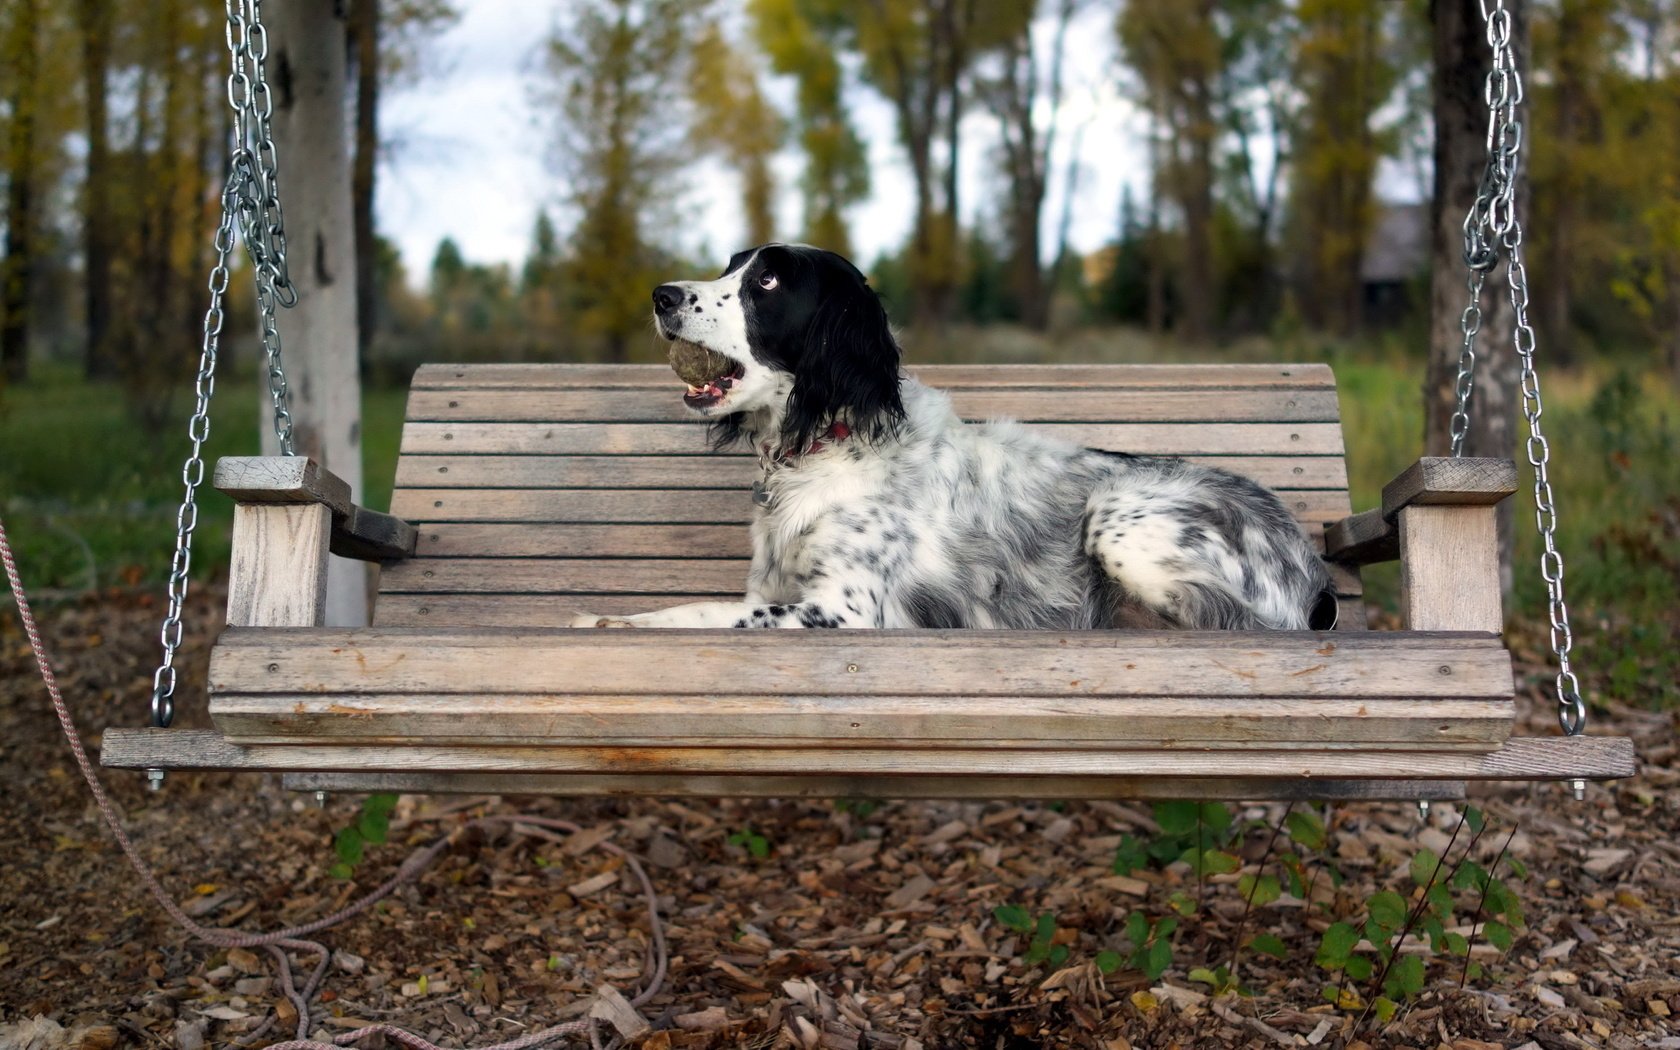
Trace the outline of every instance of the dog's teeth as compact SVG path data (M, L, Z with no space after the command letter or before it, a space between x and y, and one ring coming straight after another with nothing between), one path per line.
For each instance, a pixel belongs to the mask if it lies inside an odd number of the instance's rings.
M692 385L689 385L687 389L688 394L692 396L698 396L703 393L702 389Z

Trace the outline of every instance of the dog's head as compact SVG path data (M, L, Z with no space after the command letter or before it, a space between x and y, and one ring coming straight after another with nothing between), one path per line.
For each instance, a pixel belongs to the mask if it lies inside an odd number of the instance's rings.
M769 419L783 450L801 452L838 422L868 440L889 432L904 416L899 389L900 350L878 298L854 264L836 253L801 245L770 244L735 254L718 280L663 283L653 293L656 326L673 343L673 364L690 387L682 400L689 408L715 421L719 442L733 441L751 415Z

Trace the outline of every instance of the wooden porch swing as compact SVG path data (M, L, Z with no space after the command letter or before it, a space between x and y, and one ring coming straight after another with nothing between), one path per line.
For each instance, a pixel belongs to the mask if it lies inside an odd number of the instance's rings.
M1503 645L1495 506L1517 488L1511 460L1422 458L1385 488L1380 507L1352 516L1334 376L1326 365L939 366L917 370L969 419L1012 416L1082 445L1188 457L1243 473L1278 491L1322 548L1340 592L1341 622L1334 632L572 630L563 626L578 609L611 614L740 593L746 576L753 459L706 454L703 430L670 399L671 375L660 366L434 365L419 369L410 392L391 516L353 506L347 485L304 457L223 459L214 484L236 501L227 629L211 652L208 732L166 729L173 682L171 629L153 695L154 729L107 729L100 759L109 768L279 771L288 788L616 795L838 797L1437 799L1460 797L1471 780L1602 780L1635 772L1630 740L1579 735L1585 708L1559 677L1566 736L1514 738L1514 666ZM256 158L273 156L256 90L235 101L240 140L224 201L224 234L240 219L269 333L274 301L288 289L274 186ZM322 627L328 552L383 563L373 627ZM1513 220L1513 158L1493 149L1479 207L1466 222L1467 260L1484 274L1498 260L1500 220ZM1366 631L1359 567L1399 558L1404 630ZM219 322L208 328L185 503L193 500ZM261 86L261 55L230 36L235 68ZM1508 45L1496 42L1495 70L1516 75ZM1514 121L1515 105L1493 108L1496 128ZM178 553L171 618L186 574ZM1460 413L1469 399L1469 368L1460 371Z
M704 433L669 396L670 376L662 366L432 365L413 379L390 518L350 505L347 487L303 457L223 459L214 482L237 501L227 629L211 654L209 709L215 731L107 730L102 757L107 767L273 770L301 789L811 797L1104 797L1453 798L1472 780L1608 778L1633 773L1630 741L1579 736L1514 739L1513 663L1503 647L1494 506L1516 488L1511 461L1425 458L1387 486L1380 509L1351 518L1334 379L1327 365L944 366L918 370L972 419L1007 412L1081 444L1195 458L1241 472L1276 489L1325 549L1342 598L1336 632L1178 632L573 630L562 626L574 611L625 612L736 594L745 578L752 458L703 455ZM374 628L321 628L327 550L384 561ZM1365 631L1359 565L1401 559L1405 631Z

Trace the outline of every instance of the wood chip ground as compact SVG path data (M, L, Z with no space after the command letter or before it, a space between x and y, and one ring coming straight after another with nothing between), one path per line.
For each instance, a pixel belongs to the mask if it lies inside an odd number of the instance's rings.
M1127 911L1165 912L1167 894L1193 884L1180 868L1115 877L1109 863L1120 836L1150 829L1149 809L1106 803L888 803L869 813L813 802L403 798L392 822L396 844L374 849L351 884L330 878L332 832L352 820L358 800L333 797L324 810L281 790L276 777L173 775L162 794L148 795L139 776L107 776L142 850L189 911L211 923L260 930L326 913L391 873L410 848L479 812L549 814L578 824L649 859L671 943L671 971L662 994L637 1010L627 1004L641 980L649 939L638 893L620 860L515 830L464 839L423 877L365 918L323 935L336 951L317 1026L322 1037L389 1020L447 1046L471 1047L593 1011L636 1048L797 1048L801 1050L1349 1046L1349 1016L1322 1003L1312 918L1303 908L1267 907L1249 925L1283 938L1289 956L1244 963L1253 997L1210 999L1187 971L1227 962L1236 919L1229 887L1180 934L1172 968L1152 986L1133 970L1102 976L1090 964L1100 950L1120 948ZM1388 1026L1360 1037L1369 1047L1680 1049L1680 789L1674 715L1618 711L1598 723L1639 741L1642 774L1620 784L1592 787L1578 806L1558 787L1496 787L1476 799L1533 873L1519 888L1530 925L1487 977L1459 993L1456 968L1431 966L1428 989ZM0 1047L32 1050L227 1047L278 1007L266 956L194 946L143 897L102 829L59 735L9 608L0 625ZM42 610L76 716L94 743L102 725L141 725L159 612L147 597L115 592ZM1427 828L1410 806L1365 804L1337 806L1332 830L1348 896L1406 886L1406 858L1417 845L1446 840L1458 810L1438 804ZM1060 971L1025 965L1021 937L999 926L992 909L1006 903L1055 914L1068 961ZM184 660L182 724L200 727L204 662L221 597L195 598ZM1546 732L1544 705L1534 701L1529 731ZM749 854L747 829L770 847L765 859ZM1244 815L1275 821L1276 807L1253 806ZM1540 668L1518 645L1532 681Z

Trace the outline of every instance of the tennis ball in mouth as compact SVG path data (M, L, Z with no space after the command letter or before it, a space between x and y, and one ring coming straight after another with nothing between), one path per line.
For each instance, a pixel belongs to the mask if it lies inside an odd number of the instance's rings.
M672 343L669 350L669 362L676 375L691 386L700 387L733 371L734 364L730 359L686 340L677 340Z

